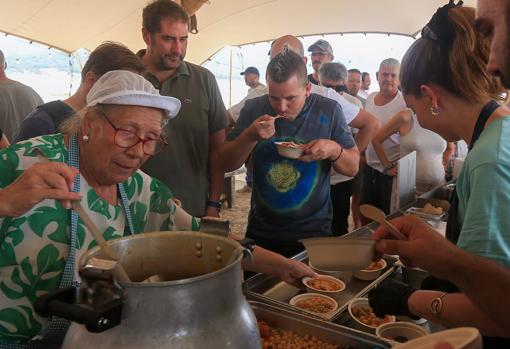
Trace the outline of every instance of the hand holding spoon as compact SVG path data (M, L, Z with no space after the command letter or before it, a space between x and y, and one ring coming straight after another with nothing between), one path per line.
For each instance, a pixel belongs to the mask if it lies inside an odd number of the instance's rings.
M360 211L362 215L379 223L382 225L384 225L395 238L401 240L407 240L407 237L403 234L388 221L387 222L385 213L381 210L371 205L364 204L360 206Z

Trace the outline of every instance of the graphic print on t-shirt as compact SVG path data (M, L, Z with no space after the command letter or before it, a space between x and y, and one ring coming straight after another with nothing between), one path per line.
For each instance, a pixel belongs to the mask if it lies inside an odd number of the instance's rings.
M254 184L255 190L259 203L265 206L265 208L275 213L290 213L302 209L305 204L309 201L310 197L316 188L321 169L320 162L316 161L312 162L305 162L280 156L277 151L275 141L297 141L293 139L276 139L263 141L258 144L253 154L254 174Z

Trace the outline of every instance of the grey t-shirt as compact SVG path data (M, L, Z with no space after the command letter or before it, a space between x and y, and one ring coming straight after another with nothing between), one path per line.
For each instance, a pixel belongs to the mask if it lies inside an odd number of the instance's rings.
M9 140L13 140L23 119L39 105L43 104L43 100L41 98L32 88L14 80L8 80L10 81L0 82L0 129L2 129Z

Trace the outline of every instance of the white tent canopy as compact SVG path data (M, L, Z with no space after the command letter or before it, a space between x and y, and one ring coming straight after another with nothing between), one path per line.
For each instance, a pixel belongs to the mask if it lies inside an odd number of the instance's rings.
M416 35L427 22L438 7L444 5L448 0L359 0L355 1L339 0L210 0L210 4L205 4L197 13L199 34L191 36L186 60L200 64L224 46L235 45L271 40L285 34L303 36L315 34L365 32L391 33L412 36ZM141 37L141 13L148 0L18 0L14 1L2 1L0 16L0 31L48 45L69 53L83 47L92 50L103 41L110 40L121 42L135 51L145 46ZM476 0L465 0L465 6L475 6Z

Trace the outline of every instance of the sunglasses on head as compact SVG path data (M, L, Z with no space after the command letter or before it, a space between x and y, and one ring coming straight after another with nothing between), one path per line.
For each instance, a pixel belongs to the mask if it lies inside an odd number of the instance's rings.
M323 86L327 88L331 88L337 92L346 92L347 90L345 86L346 85L330 85L324 84Z

